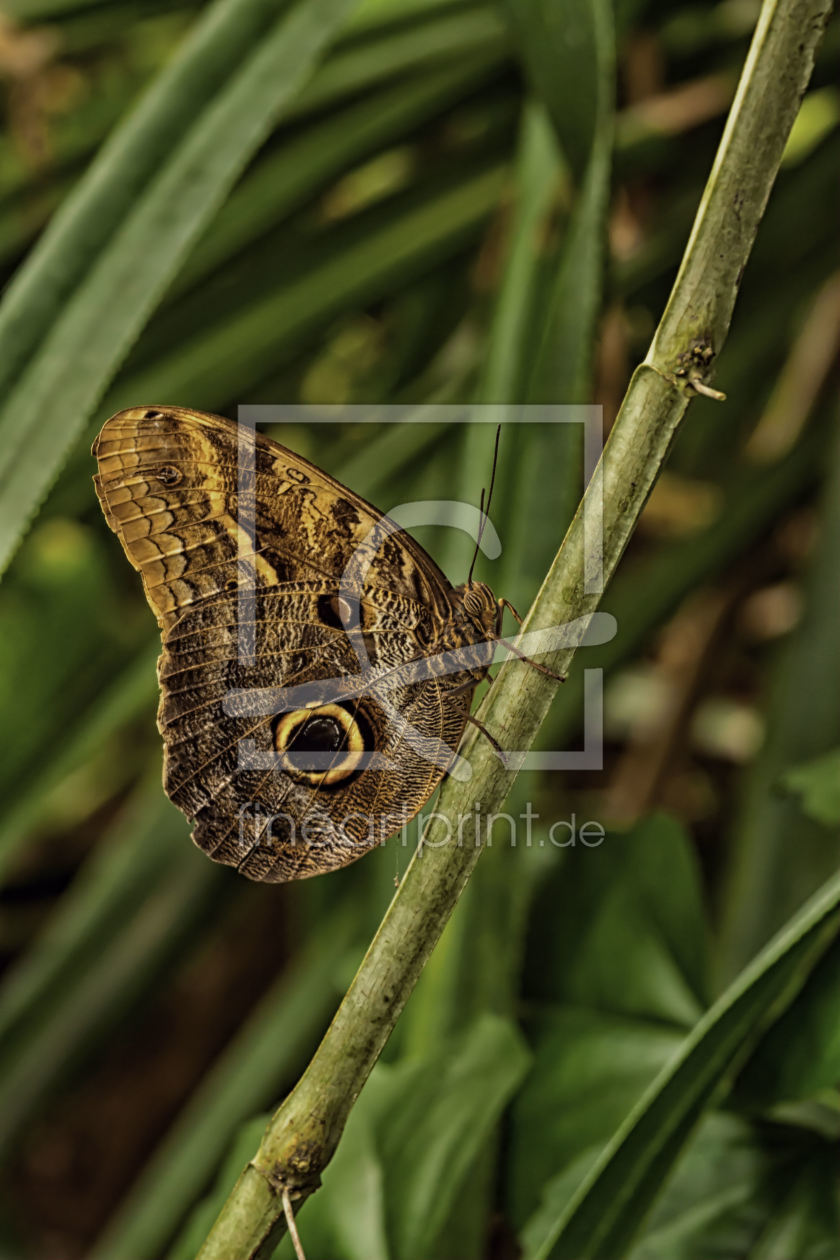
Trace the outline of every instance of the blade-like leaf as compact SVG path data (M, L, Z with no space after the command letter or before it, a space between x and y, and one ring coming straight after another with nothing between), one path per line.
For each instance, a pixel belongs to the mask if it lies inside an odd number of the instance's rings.
M534 1051L534 1066L512 1109L509 1139L508 1210L515 1225L525 1222L536 1208L545 1185L562 1177L566 1198L652 1080L676 1052L706 1006L706 928L698 866L688 836L674 820L655 815L627 832L610 831L595 848L563 824L551 826L552 840L569 846L555 852L554 868L543 876L532 906L525 966L526 1030ZM544 844L555 848L545 833Z
M526 1260L607 1260L625 1253L699 1118L721 1088L733 1066L750 1049L765 1026L787 1006L798 993L836 933L840 919L840 877L835 877L806 905L709 1010L618 1131L570 1201L549 1223L541 1216L539 1230L529 1231L525 1241Z
M730 1115L714 1113L706 1117L650 1220L643 1236L628 1255L628 1260L697 1260L701 1257L736 1257L745 1260L827 1260L836 1255L840 1221L840 1195L837 1183L838 1152L816 1136L783 1126L760 1129Z
M361 101L318 121L259 162L239 183L205 236L191 253L174 284L169 296L191 287L258 236L272 228L341 173L368 154L398 140L429 117L444 113L459 97L467 94L492 71L492 59L477 57L440 71L410 78L382 90L367 94Z
M770 1107L823 1096L839 1108L838 1085L840 1078L840 941L835 941L822 958L800 994L762 1040L746 1065L737 1082L737 1100L753 1107Z
M5 809L0 824L0 877L6 871L25 842L32 828L50 805L52 792L75 770L112 745L117 734L138 714L153 714L157 689L155 663L159 651L156 643L153 651L143 651L113 681L102 679L98 695L93 695L86 706L70 710L63 722L63 740L53 757L36 759L37 773L24 777L6 793ZM133 768L129 765L124 768L129 774ZM111 780L104 790L114 786Z
M18 1030L59 1004L77 978L88 974L104 957L116 936L124 931L127 918L160 882L176 843L172 833L178 817L164 802L159 783L140 786L127 808L119 813L115 828L91 854L40 935L4 976L0 992L0 1036L6 1046Z
M496 299L477 396L481 402L515 402L521 400L532 359L539 311L537 284L542 256L539 246L549 235L549 218L558 189L561 172L556 149L556 141L547 115L541 103L528 101L523 108L513 193L515 202L507 249L507 258Z
M569 0L561 6L549 0L508 0L505 6L518 39L526 69L537 93L548 108L565 156L580 181L597 144L597 133L604 121L604 107L613 90L613 74L609 60L601 61L601 72L593 72L600 59L599 50L612 45L612 7L601 0Z
M147 870L147 895L123 903L124 911L99 897L104 883L115 882L126 895L124 862L99 864L92 883L80 890L79 899L71 898L21 982L30 1018L25 1019L6 1042L0 1071L0 1139L7 1145L63 1077L120 1018L179 955L196 926L226 892L221 872L203 859L187 841L182 817L157 791L157 818L147 830L145 818L138 820L149 847L157 848L158 866ZM64 936L70 953L67 966L52 952ZM167 847L172 858L165 881L160 879L159 863L170 859L161 855ZM20 994L13 1001L12 1016L20 1012Z
M89 1256L89 1260L120 1260L127 1256L151 1256L159 1254L226 1151L235 1129L258 1108L269 1104L278 1090L290 1079L323 1026L335 997L333 978L347 952L356 912L333 918L330 933L318 936L263 998L246 1023L202 1081ZM249 1158L262 1133L256 1133L239 1162Z
M806 896L837 867L837 830L804 817L797 801L777 789L784 774L799 764L836 748L840 734L840 654L837 650L837 576L840 565L840 442L835 437L826 462L828 473L821 502L821 528L805 581L805 603L802 618L785 643L774 671L768 704L766 740L748 775L739 813L735 818L731 845L727 847L728 868L723 884L720 971L731 976ZM790 841L796 836L795 852Z
M353 304L379 297L417 269L451 255L473 239L498 199L504 167L484 163L477 173L471 166L460 180L447 180L443 188L425 189L376 216L378 230L361 233L331 231L300 252L307 265L296 266L286 282L177 346L145 368L120 378L108 396L109 407L126 406L142 397L188 398L192 406L206 406L211 398L228 398L245 373L264 373L271 360L298 347L329 319Z
M290 7L251 0L222 0L208 12L186 50L102 153L9 293L0 314L0 361L9 377L20 374L0 416L0 563L4 566L72 444L131 344L157 304L190 245L215 213L249 158L274 125L279 108L294 95L349 8L350 0L311 0ZM202 74L202 53L212 59L213 75Z

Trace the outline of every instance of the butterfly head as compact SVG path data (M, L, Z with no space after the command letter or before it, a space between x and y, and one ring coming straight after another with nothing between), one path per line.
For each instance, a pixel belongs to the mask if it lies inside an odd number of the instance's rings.
M496 631L498 616L498 602L490 587L484 583L476 581L470 581L454 589L454 594L461 611L462 619L470 623L486 637L493 637Z

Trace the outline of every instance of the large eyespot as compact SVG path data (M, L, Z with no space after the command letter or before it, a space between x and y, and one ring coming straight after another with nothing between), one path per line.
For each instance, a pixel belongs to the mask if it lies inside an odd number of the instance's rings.
M296 710L280 715L275 724L274 747L281 756L284 767L293 777L316 786L330 786L344 781L358 770L364 752L373 750L372 732L361 714L339 704L328 704L315 708Z
M170 465L164 465L158 469L156 475L158 480L165 486L170 487L179 484L183 477L183 473L177 467Z

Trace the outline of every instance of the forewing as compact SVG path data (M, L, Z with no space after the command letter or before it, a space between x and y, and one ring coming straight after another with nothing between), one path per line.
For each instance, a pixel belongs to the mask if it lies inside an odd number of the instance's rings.
M379 585L434 609L446 609L448 582L420 545L403 532L395 532L380 512L306 460L258 432L253 436L225 418L174 407L137 408L121 411L107 421L92 448L100 467L94 483L107 520L118 536L131 563L140 571L148 600L163 631L171 627L187 607L236 587L263 589L287 582L314 580L336 589L348 568L364 574L358 591Z

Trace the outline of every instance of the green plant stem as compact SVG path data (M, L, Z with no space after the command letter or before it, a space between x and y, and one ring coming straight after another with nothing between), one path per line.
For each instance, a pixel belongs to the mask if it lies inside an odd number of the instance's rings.
M742 275L798 109L811 76L815 55L832 7L830 0L765 0L762 8L715 160L667 306L653 339L647 362L680 378L698 376L703 381L727 334Z
M697 385L703 386L729 327L736 291L797 110L812 70L814 54L831 5L825 0L765 0L738 90L672 295L645 362L636 371L593 478L526 621L526 629L562 625L592 614L623 553ZM200 1252L198 1260L232 1260L265 1256L284 1231L281 1192L287 1187L298 1205L318 1186L320 1174L334 1152L350 1110L384 1046L482 851L480 817L499 809L515 778L474 731L462 750L473 770L469 782L447 781L425 836L333 1021L302 1078L271 1121L257 1154L240 1176ZM556 688L543 675L516 661L506 662L480 714L504 748L529 748L543 720ZM556 654L551 664L562 673L568 671L575 649L569 645ZM601 549L584 524L601 515Z

